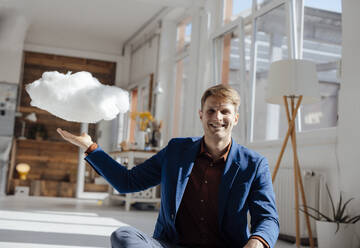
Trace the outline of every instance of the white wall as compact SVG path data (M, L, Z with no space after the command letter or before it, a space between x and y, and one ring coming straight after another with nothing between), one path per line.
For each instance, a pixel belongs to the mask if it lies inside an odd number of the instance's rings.
M359 126L360 120L360 105L359 96L360 90L359 75L360 45L360 30L358 26L360 19L359 11L360 7L360 1L356 0L342 0L342 9L343 13L342 18L343 45L342 58L342 77L339 100L338 150L341 169L341 173L340 177L341 181L342 189L348 197L355 197L356 199L352 204L352 209L354 214L360 214L360 182L359 178L360 172L360 154L359 150L360 134ZM357 230L358 236L360 239L360 223L357 223Z
M158 56L159 35L155 34L150 37L143 43L138 45L135 51L133 51L130 61L130 83L136 83L142 81L146 78L148 78L151 73L155 73L157 68L156 68Z
M21 76L22 70L23 48L26 31L28 27L27 20L22 16L18 15L14 12L6 12L5 13L6 9L0 12L1 19L0 20L0 80L5 82L18 84Z

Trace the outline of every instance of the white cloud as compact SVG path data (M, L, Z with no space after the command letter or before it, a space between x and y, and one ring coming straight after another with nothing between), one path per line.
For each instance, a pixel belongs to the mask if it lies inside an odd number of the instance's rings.
M26 86L26 90L31 98L31 105L47 111L56 116L68 121L87 123L95 123L103 119L110 120L116 117L120 113L125 113L129 108L129 96L128 92L115 86L108 86L102 84L88 72L78 72L73 74L69 73L65 74L55 71L51 72L44 72L41 78Z

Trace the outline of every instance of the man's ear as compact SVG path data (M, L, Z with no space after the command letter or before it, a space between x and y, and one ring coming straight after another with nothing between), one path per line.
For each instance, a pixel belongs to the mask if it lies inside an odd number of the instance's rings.
M202 120L202 117L203 113L201 109L198 111L200 120Z
M237 125L239 117L239 113L238 112L235 114L235 118L234 125Z

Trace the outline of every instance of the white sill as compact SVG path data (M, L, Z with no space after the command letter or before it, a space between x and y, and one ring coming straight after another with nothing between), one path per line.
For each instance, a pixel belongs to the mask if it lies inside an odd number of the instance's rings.
M297 145L303 146L326 145L337 144L337 127L332 127L330 128L325 128L316 130L306 131L300 133L296 133L296 141ZM285 137L278 140L258 141L247 143L246 146L253 149L259 149L279 147L281 148ZM288 145L291 143L290 137L289 136Z

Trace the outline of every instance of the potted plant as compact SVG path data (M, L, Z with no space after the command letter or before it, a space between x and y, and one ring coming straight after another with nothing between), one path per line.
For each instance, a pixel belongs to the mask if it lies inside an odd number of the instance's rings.
M360 215L352 216L348 216L346 209L348 205L353 199L353 198L343 202L343 198L340 192L340 198L336 207L334 202L329 190L328 186L326 184L326 188L330 202L332 213L332 215L327 215L312 207L307 206L311 213L308 212L308 215L312 218L316 220L317 240L319 248L331 248L348 247L352 247L352 243L354 235L355 227L355 223L360 220ZM301 212L305 212L302 208Z

